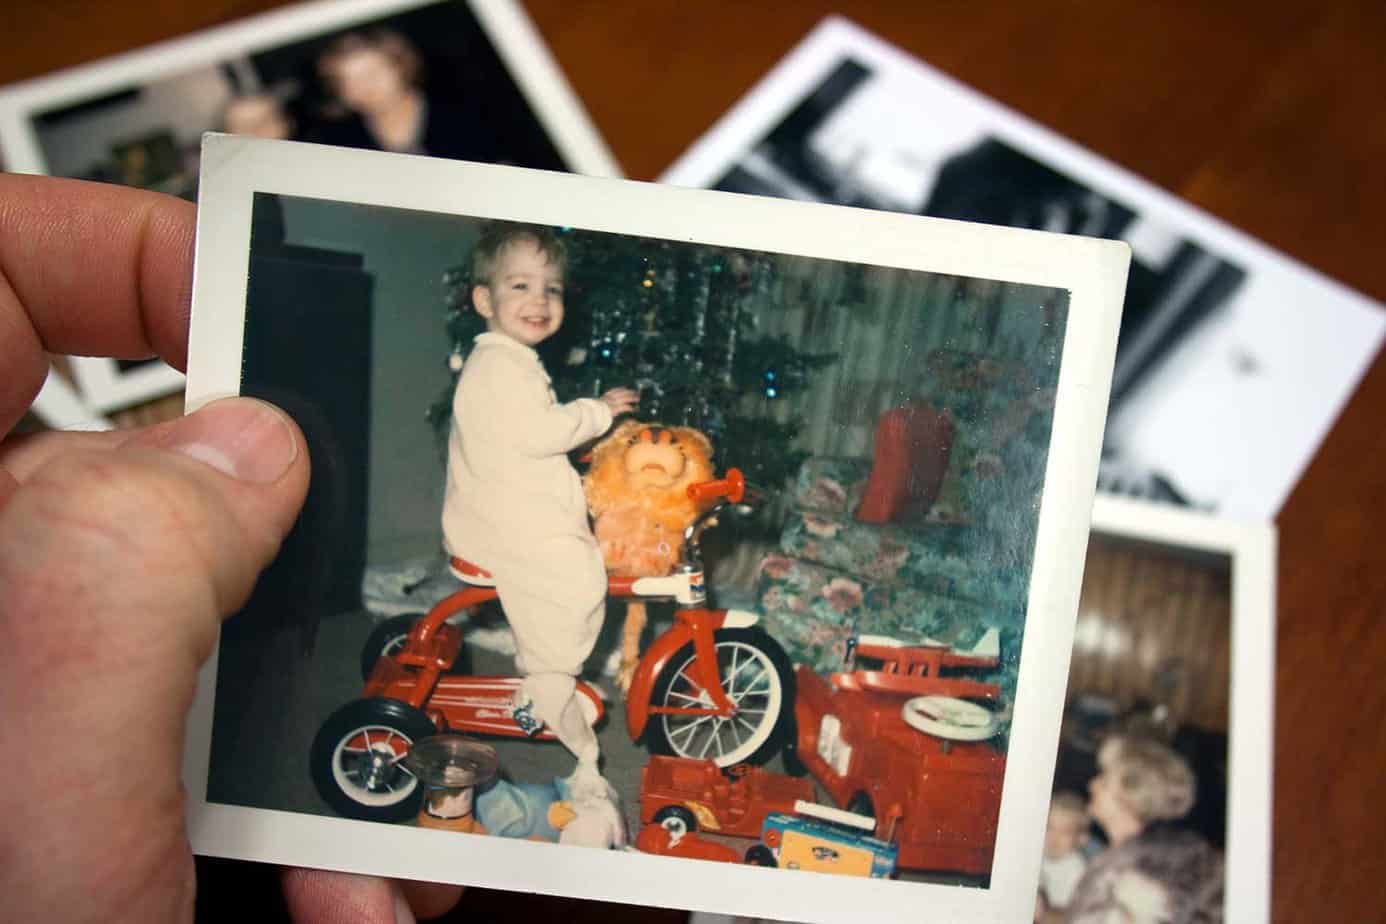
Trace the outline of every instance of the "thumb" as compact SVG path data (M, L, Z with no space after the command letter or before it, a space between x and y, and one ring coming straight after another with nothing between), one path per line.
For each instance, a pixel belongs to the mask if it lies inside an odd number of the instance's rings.
M308 486L308 459L301 432L283 413L261 401L230 399L213 403L193 415L133 433L48 440L41 465L31 459L0 510L0 748L11 755L12 784L0 789L0 815L7 819L0 838L0 893L35 903L30 910L60 919L159 920L185 915L193 891L179 780L185 721L199 667L211 652L220 618L241 606L297 515Z

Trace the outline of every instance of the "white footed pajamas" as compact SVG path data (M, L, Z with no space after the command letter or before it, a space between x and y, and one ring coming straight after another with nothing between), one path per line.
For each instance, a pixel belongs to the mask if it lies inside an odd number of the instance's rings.
M577 705L574 682L595 643L603 620L607 578L600 551L588 525L587 508L580 478L565 456L568 451L604 433L613 419L607 405L593 398L558 405L536 351L496 332L479 335L461 374L454 395L442 523L446 551L490 570L517 644L517 667L526 678L523 685L536 717L545 722L582 763L595 769L598 742Z

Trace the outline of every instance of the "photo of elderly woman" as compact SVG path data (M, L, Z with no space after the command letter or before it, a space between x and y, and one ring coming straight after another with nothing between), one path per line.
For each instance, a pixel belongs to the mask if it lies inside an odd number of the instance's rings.
M530 106L518 78L501 60L494 37L465 2L423 4L366 22L347 22L277 44L252 46L237 54L188 55L187 65L131 85L111 85L112 92L65 102L35 113L31 124L47 173L142 186L190 198L196 194L201 133L212 131L552 169L594 170L591 163L578 163L546 129L555 122L550 112L545 119Z
M1069 679L1069 690L1046 832L1035 921L1080 924L1117 920L1146 924L1223 920L1230 705L1231 560L1224 556L1094 531L1090 540Z

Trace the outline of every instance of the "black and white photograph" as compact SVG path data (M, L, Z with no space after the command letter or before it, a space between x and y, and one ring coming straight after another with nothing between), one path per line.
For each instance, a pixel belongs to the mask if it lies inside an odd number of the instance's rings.
M1050 790L1033 768L1052 763L1128 252L1117 243L516 169L218 135L204 148L199 260L190 348L189 407L233 392L264 398L288 410L306 434L314 471L304 515L247 607L227 625L202 683L186 768L198 852L703 910L755 914L777 907L816 921L851 921L865 902L902 921L904 893L980 920L1002 920L1026 908Z
M11 169L131 185L196 199L202 133L212 131L604 175L620 172L517 3L414 0L326 0L251 18L116 58L0 90L0 151ZM183 376L157 360L123 362L74 356L71 369L85 403L97 414L109 413L182 388Z
M1382 337L1383 324L1376 306L1231 233L1208 218L950 79L842 19L828 19L661 178L670 183L1123 240L1132 250L1099 490L1249 518L1273 516Z

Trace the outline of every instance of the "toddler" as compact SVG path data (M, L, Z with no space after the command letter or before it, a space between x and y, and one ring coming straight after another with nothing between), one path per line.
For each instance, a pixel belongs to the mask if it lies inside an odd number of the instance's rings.
M1040 888L1046 907L1052 910L1063 909L1068 905L1076 887L1085 870L1087 862L1083 849L1087 839L1090 821L1086 803L1077 793L1064 791L1055 794L1051 801L1045 834L1040 883Z
M595 643L602 622L607 581L602 556L588 524L587 507L580 479L565 453L607 431L614 416L635 409L638 393L625 388L559 405L534 347L555 333L562 323L566 252L561 242L547 229L499 223L485 230L474 252L472 301L486 324L462 370L454 396L442 524L446 551L489 570L517 644L516 667L524 677L516 720L545 723L579 761L570 785L575 798L607 797L607 785L598 772L599 744L577 701L576 680Z

